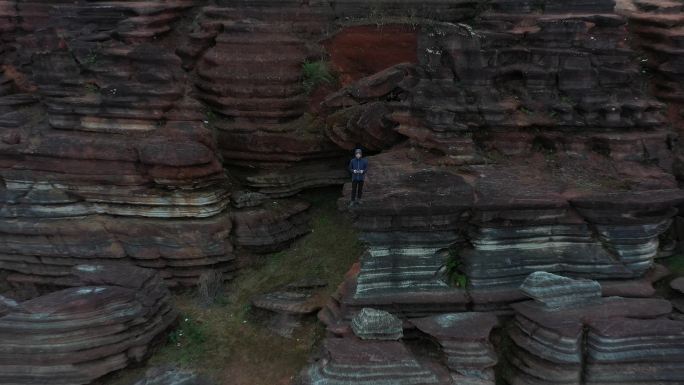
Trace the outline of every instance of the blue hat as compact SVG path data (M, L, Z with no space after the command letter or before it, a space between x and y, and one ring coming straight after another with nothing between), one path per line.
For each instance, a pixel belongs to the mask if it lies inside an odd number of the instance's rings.
M362 150L358 148L356 149L355 150L355 154L358 153L362 153Z

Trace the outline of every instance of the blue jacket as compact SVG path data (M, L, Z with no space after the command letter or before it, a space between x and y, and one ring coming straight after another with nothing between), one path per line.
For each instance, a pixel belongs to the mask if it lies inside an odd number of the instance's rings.
M365 158L356 159L358 158L354 158L349 162L349 166L348 168L350 173L352 173L352 181L363 181L365 177L366 173L368 169L368 160ZM354 170L362 170L364 173L354 173Z

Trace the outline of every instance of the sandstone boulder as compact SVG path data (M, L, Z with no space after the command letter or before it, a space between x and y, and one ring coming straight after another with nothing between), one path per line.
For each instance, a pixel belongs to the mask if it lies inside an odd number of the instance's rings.
M389 312L370 308L364 308L352 319L351 328L356 336L364 340L397 340L403 337L402 321Z
M558 308L588 303L597 300L601 298L601 287L598 282L590 280L575 280L549 273L543 272L536 272L529 275L522 284L520 288L524 294L550 308Z

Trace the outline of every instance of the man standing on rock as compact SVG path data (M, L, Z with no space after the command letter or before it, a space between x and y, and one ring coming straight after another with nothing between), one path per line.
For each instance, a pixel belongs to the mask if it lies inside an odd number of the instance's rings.
M355 157L349 162L349 170L352 174L352 192L350 206L361 203L362 194L365 176L368 168L368 160L362 157L362 150L358 147L355 151Z

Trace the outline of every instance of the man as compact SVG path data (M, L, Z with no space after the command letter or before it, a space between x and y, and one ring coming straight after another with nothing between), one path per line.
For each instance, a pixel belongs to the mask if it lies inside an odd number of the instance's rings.
M365 176L368 168L368 160L362 157L362 150L358 147L355 151L355 157L349 162L349 170L352 174L352 193L350 206L361 203L361 201Z

